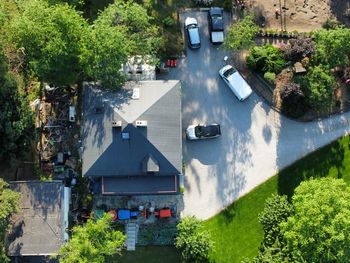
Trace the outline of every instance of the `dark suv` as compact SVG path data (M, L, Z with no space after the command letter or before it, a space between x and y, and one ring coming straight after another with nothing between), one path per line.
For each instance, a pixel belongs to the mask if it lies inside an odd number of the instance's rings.
M223 16L223 12L221 8L217 7L213 7L209 9L208 15L209 33L210 37L210 41L214 44L219 44L223 43L224 39L224 33Z

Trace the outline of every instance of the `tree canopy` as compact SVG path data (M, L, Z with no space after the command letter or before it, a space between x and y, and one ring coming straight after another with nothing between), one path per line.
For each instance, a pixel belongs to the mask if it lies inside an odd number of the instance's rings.
M258 25L254 22L254 20L253 16L249 15L244 17L244 18L231 26L228 31L224 43L225 47L231 50L239 50L250 47L250 46L254 44L254 40L253 42L254 37L258 34L259 30L259 29Z
M28 102L23 94L20 92L15 79L12 74L8 73L4 57L0 55L0 103L1 107L0 116L0 160L10 161L18 156L21 156L29 147L33 137L34 129L33 113L29 110Z
M91 26L75 8L67 3L72 1L50 0L22 0L16 1L6 0L15 11L8 12L11 8L7 5L0 9L0 25L6 37L6 49L13 51L6 54L14 54L18 52L23 55L22 68L26 76L33 77L41 81L59 85L73 84L84 79L100 80L105 88L118 88L122 86L125 77L121 70L122 64L126 63L129 56L138 55L148 59L147 63L156 63L156 56L160 46L162 38L158 31L158 27L151 23L152 19L144 7L130 0L126 1L117 0L102 11ZM82 4L79 0L73 0L74 4Z
M350 255L350 189L342 179L324 178L323 179L313 180L303 182L295 189L295 193L292 198L292 202L294 209L294 213L288 217L287 221L281 223L281 228L286 245L287 250L302 262L348 262Z
M342 27L337 27L331 30L323 29L317 30L314 34L314 41L316 44L316 51L313 57L314 61L314 64L321 64L326 67L331 68L338 66L342 66L348 64L348 57L350 53L350 29Z
M5 253L5 235L7 231L9 228L9 224L8 220L10 215L15 212L18 212L19 208L19 202L20 194L9 189L8 188L8 184L0 178L0 262L7 262L8 260Z
M75 9L67 4L61 4L49 5L48 1L40 0L29 0L27 1L21 1L19 5L19 14L11 19L6 30L8 37L9 45L13 45L17 49L23 49L25 56L25 60L26 70L40 80L58 85L75 83L82 75L84 71L84 65L89 56L89 51L86 47L86 43L89 33L89 28L87 23Z
M107 257L120 253L126 239L123 233L114 229L111 225L111 215L107 213L98 221L88 220L86 224L81 226L79 225L73 227L72 234L67 244L61 248L58 254L59 261L63 263L104 263Z
M202 222L196 218L192 216L193 217L186 217L182 218L180 222L177 226L178 234L175 245L182 251L182 255L183 259L187 262L209 262L209 253L213 248L214 245L209 232L203 229Z
M146 57L154 58L160 46L161 38L158 33L158 28L151 24L152 19L147 13L146 9L140 5L130 1L116 0L113 4L109 5L104 11L100 13L98 17L94 22L89 48L92 50L92 57L88 73L92 78L101 80L104 87L113 88L118 88L124 83L124 75L120 70L122 64L126 62L128 56L139 55ZM148 61L151 63L154 61Z

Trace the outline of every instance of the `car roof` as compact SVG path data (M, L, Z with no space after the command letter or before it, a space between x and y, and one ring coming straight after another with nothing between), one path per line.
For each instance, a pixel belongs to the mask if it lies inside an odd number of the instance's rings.
M227 78L230 83L236 91L240 97L242 99L243 99L249 96L252 92L252 91L249 85L245 80L240 74L238 71L235 71L234 73Z
M202 127L203 135L214 135L218 134L218 126L216 125L205 125L203 126Z
M187 26L193 24L198 25L197 20L196 19L191 17L187 17L185 20L185 26Z
M191 44L199 44L200 42L199 32L198 27L192 27L194 28L189 28L188 30L190 38Z

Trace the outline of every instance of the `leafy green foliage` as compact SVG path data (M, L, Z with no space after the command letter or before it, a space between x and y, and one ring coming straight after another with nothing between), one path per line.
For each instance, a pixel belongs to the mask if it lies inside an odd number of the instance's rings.
M161 38L158 33L158 27L151 24L152 18L147 13L146 9L139 5L131 1L127 1L117 0L103 11L95 21L91 38L89 44L89 48L92 52L91 65L88 69L88 74L95 79L101 80L104 87L113 89L120 88L125 79L124 73L120 72L121 65L127 61L127 57L133 55L150 56L154 58L158 50L160 44Z
M266 201L264 210L259 214L259 222L262 224L264 232L264 238L263 245L267 246L271 246L277 241L275 240L281 239L280 226L279 228L280 223L286 221L291 214L293 210L291 204L287 201L287 196L274 195L266 200Z
M333 74L327 69L322 66L317 66L310 68L306 78L307 87L303 87L307 90L309 103L316 108L326 108L331 106L333 101L333 95L336 83Z
M6 257L5 250L5 235L10 226L8 221L9 217L11 214L19 211L19 204L20 194L8 189L8 184L0 178L0 262L8 262L8 258Z
M67 4L59 4L50 6L46 1L28 0L30 1L22 1L20 7L21 13L12 19L7 30L9 37L9 41L18 49L23 48L25 55L27 70L34 73L41 81L57 84L70 84L74 83L82 76L84 69L83 67L88 51L85 44L89 30L88 24L76 10Z
M111 214L106 213L103 217L95 222L89 219L85 226L75 226L72 231L72 235L67 244L61 248L58 254L60 263L104 263L107 257L120 253L125 241L125 235L121 232L113 229L111 225Z
M295 61L299 61L306 57L307 57L311 56L314 52L314 48L315 44L313 40L311 38L303 37L304 38L291 39L288 44L281 50L284 52L285 56L288 60Z
M342 27L337 27L332 30L320 29L314 33L314 40L316 44L316 51L313 57L314 62L313 63L314 65L321 64L326 67L331 68L338 66L345 66L348 62L348 56L350 52L350 29Z
M249 54L247 57L247 65L254 70L255 70L259 72L269 72L278 73L282 70L285 65L285 60L284 60L282 52L277 48L273 46L268 44L260 47L257 46L253 47L249 50Z
M265 72L264 75L264 79L271 83L273 83L276 78L276 74L272 72Z
M296 188L292 201L295 213L289 217L287 221L281 223L281 228L286 244L286 249L292 254L299 259L299 262L347 262L350 257L350 205L349 201L350 195L350 189L342 179L322 178L323 179L312 180L303 182Z
M226 35L224 45L227 48L231 50L240 50L252 46L254 43L253 39L257 35L259 31L259 27L257 25L254 21L253 16L247 15L249 16L246 16L241 20L231 26Z
M188 262L209 262L209 254L213 247L214 246L209 232L203 229L202 222L194 217L184 217L177 226L178 234L176 241L176 247L182 250L182 255L184 259Z
M17 157L22 155L29 148L34 132L34 121L33 114L30 110L26 98L20 93L15 80L7 71L7 67L3 57L1 60L3 62L0 68L0 102L1 106L0 117L0 160L10 161Z
M282 100L282 111L288 115L292 117L299 117L303 115L305 111L306 107L306 99L304 94L300 87L301 86L295 83L291 82L289 84L283 87L282 87L280 95Z

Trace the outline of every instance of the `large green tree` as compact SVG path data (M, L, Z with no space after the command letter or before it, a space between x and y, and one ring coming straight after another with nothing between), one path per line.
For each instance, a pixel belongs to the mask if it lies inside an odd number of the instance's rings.
M153 63L161 42L161 38L158 33L158 28L152 24L152 19L147 13L146 9L140 5L130 0L126 1L116 0L113 4L109 5L104 11L100 13L98 17L94 22L92 34L89 47L92 52L92 57L88 71L88 74L93 78L101 81L104 87L115 89L120 87L123 83L125 75L120 71L121 65L127 61L128 56L139 55L150 58L148 62Z
M323 29L317 30L314 34L314 41L316 44L316 51L313 56L314 64L321 64L326 67L331 68L338 66L342 66L348 64L348 57L350 53L350 29L343 27L338 27L334 29Z
M10 226L9 223L9 218L11 214L18 211L19 209L19 202L20 194L13 191L8 188L8 184L0 178L0 262L8 262L8 258L6 257L5 250L5 237L6 233Z
M10 161L26 152L30 145L33 138L34 130L34 121L33 114L29 108L27 99L21 92L13 75L8 72L4 56L0 56L0 103L1 107L0 114L0 161Z
M296 257L298 262L348 262L350 257L350 189L342 179L325 178L321 179L313 180L303 182L295 189L295 193L292 198L292 202L294 209L294 213L288 218L286 222L282 222L280 226L286 246L285 248L288 252Z
M254 17L249 15L244 17L244 18L231 26L228 31L224 43L225 47L231 50L239 50L250 47L250 46L254 44L254 37L258 34L259 30L259 29L258 25L254 22Z
M182 218L180 222L177 226L178 234L175 245L179 248L182 252L183 259L187 262L209 262L209 254L212 249L214 245L209 232L203 229L202 222L198 219L192 216L193 217L186 217Z
M76 10L67 4L62 4L50 5L46 0L29 0L27 1L18 1L18 6L19 14L13 17L9 22L6 28L8 42L8 46L13 46L17 49L21 49L25 55L25 67L26 73L31 73L40 80L58 85L75 83L83 74L87 62L91 52L86 47L86 43L89 38L89 29L88 24Z
M121 232L114 229L111 225L111 215L107 213L100 219L96 221L90 220L83 226L77 226L73 227L72 234L67 244L61 248L58 254L59 260L62 263L104 263L107 257L120 253L125 241L125 235Z

